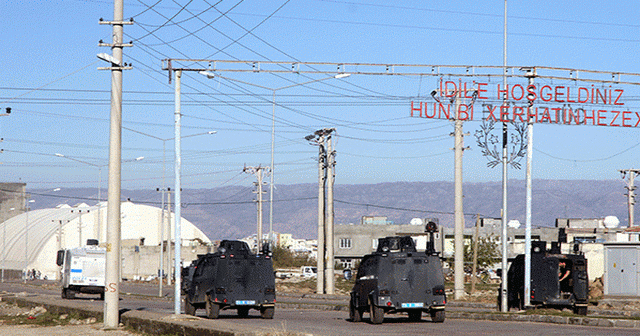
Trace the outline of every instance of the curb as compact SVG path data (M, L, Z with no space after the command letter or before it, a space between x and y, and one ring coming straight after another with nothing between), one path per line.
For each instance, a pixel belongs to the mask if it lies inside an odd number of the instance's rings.
M478 320L506 321L517 322L534 322L556 324L563 324L604 327L623 328L640 328L640 320L618 319L614 319L587 317L546 315L526 315L510 314L488 313L450 311L446 311L447 318L467 319Z
M259 336L274 335L273 330L266 330L244 329L236 324L227 323L223 321L205 319L188 315L170 315L146 311L130 310L121 310L120 319L120 324L133 330L153 335L209 336ZM24 307L42 306L48 311L58 314L74 313L84 318L94 317L100 321L103 317L103 310L84 303L80 301L72 301L69 305L65 305L43 296L18 296L0 296L1 301ZM307 336L310 334L292 331L287 331L287 335L298 336Z
M272 335L274 330L259 330L251 329L239 330L238 324L230 324L223 321L205 319L188 315L170 315L146 311L131 310L120 313L120 322L125 326L134 330L151 334L169 334L189 336L203 335L228 336L257 336ZM455 311L447 310L446 314L447 318L458 319L521 322L532 322L617 328L640 329L640 320L569 316L543 315L528 315L508 313L491 313ZM49 311L60 314L67 313L75 313L84 318L93 317L101 320L103 316L103 310L80 301L74 301L68 305L64 305L54 299L41 296L1 296L1 301L12 303L24 307L42 306ZM348 311L348 305L290 303L277 303L275 307L301 309L333 311ZM286 335L310 335L307 333L288 331Z

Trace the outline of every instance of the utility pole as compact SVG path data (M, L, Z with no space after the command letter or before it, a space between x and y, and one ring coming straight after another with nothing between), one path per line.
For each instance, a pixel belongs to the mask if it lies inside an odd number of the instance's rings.
M503 191L502 196L502 224L501 237L502 257L501 266L502 272L501 281L500 306L502 312L508 312L507 299L507 226L508 217L507 214L507 194L508 172L508 154L507 149L508 139L507 124L503 121L502 156L502 166L503 170L502 183ZM504 0L504 33L503 38L504 42L503 47L503 64L504 68L503 79L503 83L505 92L503 96L503 108L507 103L507 0Z
M161 297L163 296L163 291L164 273L165 275L164 266L164 258L165 240L164 242L165 233L166 217L167 219L166 209L167 203L165 203L165 195L168 190L170 195L170 188L156 188L156 192L161 192L162 201L161 202L161 208L160 233L160 237L159 265L159 272L158 276L159 280L159 292L158 296ZM166 232L170 232L170 229Z
M531 290L531 238L532 216L532 177L533 143L533 118L530 113L527 113L528 117L527 124L527 151L526 174L526 201L525 236L525 263L524 286L524 307L529 307L531 300L530 294ZM523 69L527 72L528 82L529 86L533 86L536 73L535 69ZM533 107L533 97L529 97L529 104L528 108L530 112Z
M63 220L57 220L58 224L57 235L57 242L58 240L57 249L58 251L63 249L62 239L63 235L63 229L62 231L63 224ZM59 265L56 275L56 280L61 280L61 268ZM69 222L69 220L64 220L65 224ZM52 220L52 222L56 223L56 220Z
M181 290L180 286L181 280L181 227L181 142L181 83L182 71L178 69L175 73L175 85L174 96L175 104L174 115L174 134L175 156L174 169L175 179L174 183L175 189L175 198L174 241L174 315L180 315L181 311Z
M477 274L477 258L479 234L479 228L481 220L479 214L477 214L476 217L475 230L473 250L473 263L472 267L471 286L471 293L475 293L475 287L477 279L476 272Z
M326 284L326 294L335 294L334 257L334 207L333 189L335 177L335 151L333 148L331 133L336 130L332 128L333 129L328 129L327 140L327 156L326 160L327 164L327 189L326 224L325 228L326 260L325 262L326 268L325 280Z
M634 169L629 169L625 170L620 170L623 180L628 173L629 177L625 189L627 189L627 195L626 193L628 204L628 212L629 222L628 226L633 228L634 224L634 214L635 194L634 192L636 188L634 184L635 175L640 173L640 170Z
M100 24L112 25L113 30L112 35L112 44L99 43L99 46L109 46L112 50L112 55L99 54L98 57L110 63L110 67L100 69L111 70L110 138L109 149L109 177L107 223L106 260L104 314L104 329L117 329L119 322L119 294L121 255L120 247L121 231L121 211L120 207L121 189L121 144L122 122L122 72L125 68L122 63L123 47L132 45L123 43L123 24L133 24L133 21L123 22L123 0L114 0L114 13L112 22L100 20Z
M463 126L459 114L461 94L461 90L455 91L454 130L455 141L454 183L454 258L455 262L454 279L454 299L460 299L465 295L464 284L464 243L463 239L464 223L463 205L462 182L462 159L464 142L463 141Z
M331 133L336 130L333 128L326 128L317 131L312 134L305 137L310 144L319 146L318 167L318 235L317 258L317 294L334 294L333 263L333 181L334 177L333 168L335 165L335 153L331 147ZM330 190L324 188L328 183Z
M244 167L243 172L244 172L256 175L257 181L253 183L256 185L256 190L253 192L257 194L257 238L257 253L260 253L262 250L262 233L263 213L262 208L263 198L262 196L265 192L261 189L264 184L263 179L263 173L265 170L269 171L270 167L257 166L259 167Z
M172 283L171 276L171 218L172 220L171 193L172 193L171 188L167 188L167 219L166 226L167 224L166 230L167 228L166 255L166 265L167 271L166 275L167 279L167 284L169 287Z
M325 206L326 164L326 153L324 141L324 137L321 133L308 136L304 138L309 141L315 139L312 144L318 145L319 149L318 164L318 226L317 249L317 281L316 294L324 294L325 281L324 280L325 240L325 234L324 229L325 225L324 221L325 217ZM316 135L319 137L316 139Z

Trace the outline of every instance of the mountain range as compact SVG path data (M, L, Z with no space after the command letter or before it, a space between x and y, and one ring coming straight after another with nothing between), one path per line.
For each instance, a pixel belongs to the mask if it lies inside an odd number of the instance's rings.
M374 184L338 184L334 186L335 224L359 223L363 216L386 216L390 222L397 224L407 224L414 218L438 218L440 224L449 227L453 227L454 182L389 182ZM617 216L624 227L628 224L628 215L625 182L614 180L534 180L532 190L532 227L555 226L555 218L602 218L609 215ZM182 216L192 222L212 240L241 238L256 233L257 209L253 187L228 186L212 189L184 189L182 193ZM290 233L297 238L317 238L318 185L314 183L307 184L279 185L274 189L273 218L273 230L282 233ZM465 223L467 227L474 226L475 215L497 218L501 216L502 200L502 182L463 183ZM54 207L60 203L75 204L82 202L93 205L98 197L97 190L88 188L68 188L55 192L31 189L27 191L37 200L32 209ZM521 180L510 180L508 184L508 219L518 219L524 225L525 207L525 183ZM155 190L122 190L122 199L160 207L162 195ZM268 192L265 192L263 207L263 233L269 232L269 211ZM107 198L104 191L102 199Z

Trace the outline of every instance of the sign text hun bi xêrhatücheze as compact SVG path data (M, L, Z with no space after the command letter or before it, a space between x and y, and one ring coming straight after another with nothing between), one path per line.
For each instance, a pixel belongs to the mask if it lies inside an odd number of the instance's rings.
M620 88L609 87L550 85L528 85L514 84L510 85L496 84L495 90L491 90L490 83L473 82L473 84L453 81L441 81L440 86L441 99L430 101L411 101L411 117L418 117L432 119L458 119L468 121L477 120L481 118L501 122L526 122L530 119L533 123L539 123L625 127L640 127L640 113L628 110L623 101L624 90ZM461 101L471 101L484 104L480 115L474 114L474 104L453 104L458 91ZM486 104L490 100L505 100L509 102L501 105Z

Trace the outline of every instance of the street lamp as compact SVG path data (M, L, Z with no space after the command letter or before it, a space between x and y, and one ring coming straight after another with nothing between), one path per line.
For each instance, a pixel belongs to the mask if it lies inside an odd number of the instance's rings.
M26 221L25 219L25 261L24 276L24 280L25 284L27 280L28 268L28 239L29 221L28 217L30 208L29 203L33 203L36 201L34 200L29 200L27 201L25 196Z
M270 248L273 243L273 201L274 179L274 173L275 169L274 158L275 134L275 108L276 104L275 100L276 92L282 90L295 87L331 79L341 79L349 77L351 73L340 73L333 76L312 80L306 82L293 84L277 88L272 88L227 77L224 77L216 73L206 70L208 71L199 71L199 74L203 75L212 80L216 76L221 78L272 91L272 117L271 140L271 156L270 189L270 196L269 205L270 209L269 220L269 236ZM258 237L258 239L262 239L262 237Z
M164 230L165 208L164 202L165 198L165 191L167 190L165 182L166 145L166 141L175 140L175 138L161 138L154 135L143 132L126 127L123 126L122 128L129 131L145 136L162 141L163 145L163 155L162 178L162 188L157 189L162 192L162 217L160 239L160 245L159 266L160 270L159 279L159 297L163 297L163 279L162 279L164 271ZM180 137L182 138L195 137L195 136L217 134L216 130L209 131ZM170 247L170 208L169 211L169 227L168 231L169 237L168 241ZM170 276L167 277L168 284L170 284ZM170 203L170 198L167 202Z
M102 202L101 201L101 178L102 172L101 174L102 168L103 166L89 162L72 157L70 157L60 153L55 153L55 156L78 162L89 165L95 167L99 168L99 172L98 193L98 203Z

